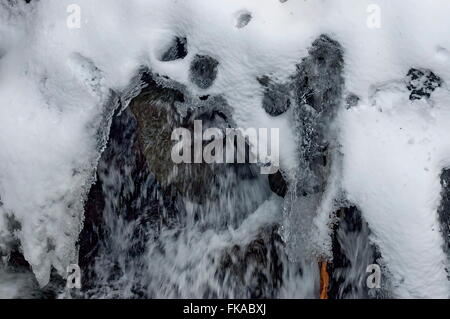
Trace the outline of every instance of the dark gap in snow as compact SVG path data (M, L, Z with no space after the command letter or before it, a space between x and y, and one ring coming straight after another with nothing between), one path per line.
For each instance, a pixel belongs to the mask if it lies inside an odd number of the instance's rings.
M180 59L184 59L187 55L188 54L187 47L187 39L184 37L175 37L172 42L170 46L165 53L161 56L161 61L166 62L178 60Z
M291 88L289 84L282 84L273 82L268 76L264 76L256 79L264 88L264 94L262 102L262 106L267 113L272 116L278 116L286 112L290 108L291 104Z
M407 88L411 91L410 100L418 100L424 98L430 98L432 93L434 92L436 88L441 87L442 83L442 79L430 70L411 68L407 75L408 81Z
M246 10L242 10L244 11L240 11L237 15L238 15L236 25L237 28L242 28L248 25L252 19L252 13Z
M193 60L190 67L190 80L201 89L206 89L210 87L213 83L217 76L219 62L213 58L209 56L203 55L196 55Z
M309 50L309 54L297 68L297 73L295 77L296 82L295 85L297 92L297 104L300 105L308 104L318 112L330 113L335 111L336 105L340 104L340 98L342 94L343 84L343 79L342 74L344 61L343 60L343 50L339 43L325 35L323 35L314 42ZM312 95L310 103L306 103L305 97Z
M21 223L16 219L14 215L10 214L6 214L4 217L6 222L6 227L9 233L13 235L7 243L7 250L6 252L8 256L8 265L14 267L19 267L31 271L31 268L29 264L25 259L22 252L22 248L20 247L20 243L18 239L15 234L19 233L21 231L22 227Z
M285 178L284 179L283 173L279 170L276 174L271 174L268 176L270 188L271 188L272 192L283 198L285 197L288 189L288 185Z
M32 271L31 267L24 257L22 252L22 248L20 247L20 243L18 239L15 234L17 234L21 231L22 227L21 223L16 219L14 215L10 214L10 215L6 214L4 217L6 222L6 226L8 233L12 235L6 243L6 251L2 252L0 250L0 256L6 253L7 261L6 266L15 269L19 269L22 271L31 273Z
M357 95L353 94L349 94L346 99L346 100L345 104L347 109L350 109L357 106L360 101L360 99Z

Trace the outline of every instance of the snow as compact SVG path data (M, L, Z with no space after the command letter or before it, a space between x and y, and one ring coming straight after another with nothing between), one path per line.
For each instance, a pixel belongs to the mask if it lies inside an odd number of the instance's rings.
M383 92L379 98L382 102L385 94L391 107L381 111L370 105L362 105L356 109L344 113L340 119L343 124L342 137L344 158L343 163L343 187L347 194L348 200L360 207L373 232L373 240L379 247L392 275L393 283L397 295L410 298L431 297L448 298L448 283L445 268L447 258L442 249L443 239L439 227L437 212L440 202L440 170L450 164L449 150L450 132L447 126L450 122L449 93L446 89L436 93L436 99L447 103L431 105L422 101L409 102L407 92L388 93Z
M76 242L83 221L83 200L89 188L98 158L102 149L111 111L111 89L117 94L126 91L141 65L182 84L193 95L223 95L233 110L233 117L239 127L280 128L281 167L288 172L298 166L290 113L274 118L265 113L261 106L263 90L256 78L267 75L282 82L292 75L311 43L322 33L327 33L344 47L346 91L361 97L358 107L340 112L338 122L342 157L341 186L349 201L359 206L368 222L395 283L395 295L399 297L449 297L449 285L444 272L445 259L437 219L437 208L440 197L439 174L442 169L450 166L449 110L450 52L450 3L446 0L324 0L320 1L238 0L217 1L201 0L44 0L27 5L20 3L13 10L5 3L0 4L0 195L2 203L0 214L13 214L23 227L18 234L24 253L41 285L48 283L51 265L64 275L66 266L77 259ZM410 102L400 87L410 67L429 68L443 79L445 85L436 91L429 102ZM219 61L218 78L208 90L198 88L189 82L189 64L196 54L209 55ZM187 37L189 54L182 60L162 62L161 53L175 36ZM67 28L68 5L75 3L81 8L81 28ZM380 8L381 28L369 28L367 7L374 4ZM246 26L236 28L238 15L243 12L250 13L252 18ZM322 211L318 223L322 230L328 226ZM0 224L0 238L9 231Z

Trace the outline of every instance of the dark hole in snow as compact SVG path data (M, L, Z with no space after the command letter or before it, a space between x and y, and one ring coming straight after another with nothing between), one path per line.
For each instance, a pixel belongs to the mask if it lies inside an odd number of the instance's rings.
M209 95L204 95L206 96L200 96L199 99L203 101L205 101L209 99Z
M229 120L229 116L227 116L224 112L220 111L213 111L213 117L217 117L221 119L223 121L228 122Z
M276 194L281 197L284 198L286 195L288 187L287 183L280 170L277 173L269 175L268 177L271 190Z
M407 88L411 91L410 100L418 100L424 98L430 98L431 94L435 91L435 89L441 86L442 82L441 78L429 70L411 68L407 75L408 81Z
M305 103L310 106L314 106L315 105L314 92L312 91L305 93L304 99Z
M190 71L190 78L193 83L202 89L206 89L210 87L213 83L217 76L219 62L213 58L209 56L201 55L196 55L193 60L191 64Z
M179 37L175 37L170 46L166 52L162 55L161 60L161 61L165 62L172 61L185 58L186 57L188 53L187 48L187 39L185 38Z
M438 210L441 227L442 232L444 237L445 247L447 254L450 254L450 169L446 169L448 170L444 170L441 176L442 195L441 204L439 210Z
M238 13L238 15L236 25L237 28L242 28L249 24L249 23L252 19L252 15L250 12L246 11L242 11Z
M14 215L6 215L5 220L6 218L6 223L8 231L9 231L12 233L17 232L22 230L22 226L20 222L20 221L17 220Z
M357 106L360 100L360 99L357 95L353 94L349 94L346 99L346 108L349 109Z
M278 116L284 113L289 109L291 105L290 94L291 89L289 85L285 84L275 83L267 76L262 77L257 79L260 84L265 88L262 103L263 108L269 115L274 116Z
M56 249L56 245L53 239L49 238L47 238L47 252L55 251Z

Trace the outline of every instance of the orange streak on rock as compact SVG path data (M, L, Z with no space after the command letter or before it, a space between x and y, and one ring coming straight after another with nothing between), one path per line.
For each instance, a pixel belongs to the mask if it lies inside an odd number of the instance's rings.
M322 262L319 262L320 272L320 299L328 299L329 277L329 275L327 271L327 264L329 264L325 261Z

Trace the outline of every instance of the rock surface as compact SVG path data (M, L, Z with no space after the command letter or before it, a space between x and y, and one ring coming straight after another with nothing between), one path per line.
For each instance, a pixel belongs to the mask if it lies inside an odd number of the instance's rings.
M219 63L217 60L209 56L201 55L196 55L193 60L190 67L190 80L201 89L207 89L212 86L217 76Z
M297 73L295 77L295 95L296 103L294 112L300 139L298 143L301 163L299 178L301 182L297 185L302 189L297 190L297 194L313 194L323 192L327 181L329 160L327 152L329 145L328 137L330 124L338 109L342 100L344 81L342 76L344 64L342 47L338 43L327 36L323 35L315 41L310 49L309 54L297 68Z
M175 38L174 38L170 46L167 50L162 56L161 61L165 62L174 61L180 59L184 59L187 55L188 54L187 47L187 38L177 37Z
M444 248L450 261L450 169L446 169L448 170L444 170L441 176L442 194L442 199L440 207L438 211L440 220L441 228L443 234L445 246Z
M435 89L442 85L442 80L435 74L429 70L424 70L412 68L407 74L408 82L407 88L411 91L410 100L418 100L424 98L430 98Z
M258 78L258 82L264 87L264 94L262 104L264 109L269 115L274 116L278 116L286 112L290 108L291 104L291 87L286 84L274 83L269 77L265 76L264 77Z

